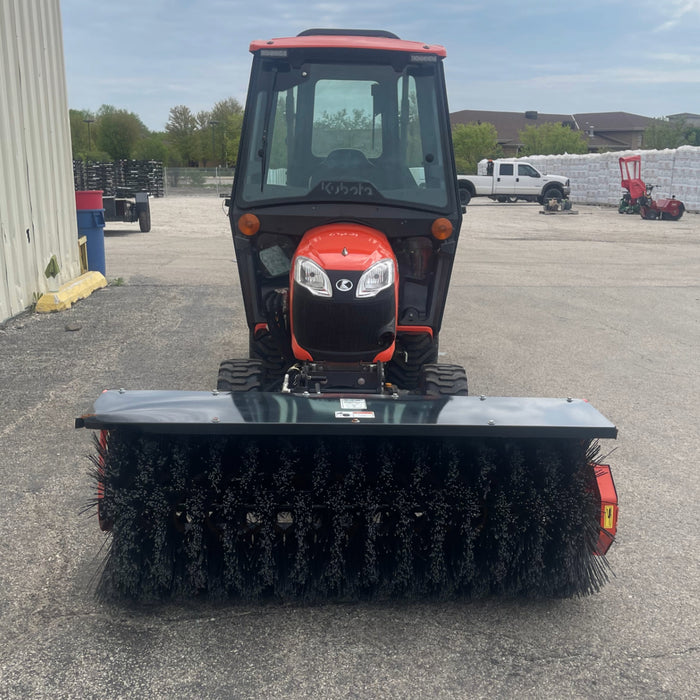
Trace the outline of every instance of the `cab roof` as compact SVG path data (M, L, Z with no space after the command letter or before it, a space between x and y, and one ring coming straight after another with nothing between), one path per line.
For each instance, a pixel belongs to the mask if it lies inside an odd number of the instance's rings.
M253 40L250 45L250 52L255 53L264 49L335 48L394 51L417 54L430 54L443 58L447 55L444 47L440 45L401 40L388 32L366 30L335 30L321 29L319 30L308 30L297 36L284 38L276 38L268 40Z

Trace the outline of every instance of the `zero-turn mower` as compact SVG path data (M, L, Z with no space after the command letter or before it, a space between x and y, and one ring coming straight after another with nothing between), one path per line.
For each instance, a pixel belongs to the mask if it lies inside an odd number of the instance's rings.
M669 198L652 199L652 192L655 186L646 184L641 178L641 155L619 157L619 164L621 175L621 186L625 190L620 201L618 208L619 213L626 214L639 214L644 219L654 220L658 219L675 221L680 219L685 210L684 204L673 196Z

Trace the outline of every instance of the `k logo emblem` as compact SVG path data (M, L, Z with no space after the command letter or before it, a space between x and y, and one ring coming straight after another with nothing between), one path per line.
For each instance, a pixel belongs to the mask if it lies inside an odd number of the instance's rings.
M340 291L345 292L350 291L353 287L353 283L349 280L344 278L337 281L335 287Z

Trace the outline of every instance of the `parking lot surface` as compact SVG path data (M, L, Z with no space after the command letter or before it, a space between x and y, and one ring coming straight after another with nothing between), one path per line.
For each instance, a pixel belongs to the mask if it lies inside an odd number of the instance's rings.
M577 215L541 215L539 205L474 201L466 214L441 337L441 361L464 364L474 394L584 397L619 426L619 440L604 442L620 496L619 535L608 556L615 576L600 594L585 599L541 601L492 599L454 602L330 603L320 605L215 603L197 600L130 606L96 599L93 591L106 544L89 504L94 495L90 472L91 434L72 425L104 388L211 389L222 359L247 355L247 332L227 219L217 198L174 197L152 200L152 232L142 235L136 225L120 224L105 231L108 286L60 314L24 314L0 326L0 698L589 698L695 698L700 686L699 429L700 359L700 216L689 212L678 222L651 222L604 207L574 206Z

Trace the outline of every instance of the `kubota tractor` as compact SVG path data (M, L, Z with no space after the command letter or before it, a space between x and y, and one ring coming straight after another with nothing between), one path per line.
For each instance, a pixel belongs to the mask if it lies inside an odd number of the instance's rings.
M443 71L444 47L407 41L381 31L310 30L294 37L252 42L253 64L229 213L249 334L250 356L222 361L216 391L106 391L77 425L100 430L95 470L99 521L113 536L102 579L105 590L140 599L178 594L314 597L528 595L583 595L597 590L606 579L605 554L616 532L617 499L609 467L596 462L596 439L616 437L616 428L586 401L568 398L514 398L469 396L463 367L438 363L438 340L462 220Z
M669 199L665 198L654 200L652 198L653 185L647 185L641 178L641 155L619 157L619 164L622 180L621 185L626 191L622 196L618 209L619 213L632 214L640 214L643 219L648 219L679 220L685 210L684 204L673 196Z

